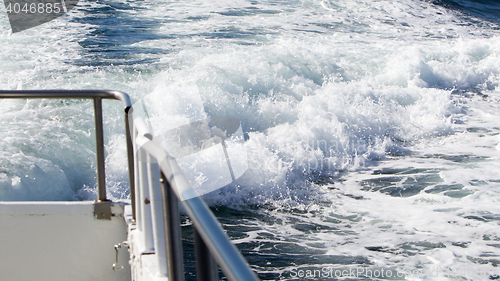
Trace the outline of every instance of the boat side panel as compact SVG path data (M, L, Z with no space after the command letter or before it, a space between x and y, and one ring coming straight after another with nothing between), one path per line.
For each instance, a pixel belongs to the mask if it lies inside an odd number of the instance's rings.
M111 220L98 220L94 218L92 202L18 202L0 203L0 270L3 280L130 280L130 268L128 264L128 254L126 248L122 248L120 252L120 265L124 266L123 270L114 272L111 265L115 262L115 252L114 245L126 240L126 226L123 217L123 206L119 204L113 204L112 211L114 215Z

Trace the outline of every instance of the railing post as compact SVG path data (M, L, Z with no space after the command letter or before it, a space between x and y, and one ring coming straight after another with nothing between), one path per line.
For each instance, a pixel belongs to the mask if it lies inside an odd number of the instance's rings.
M194 243L196 263L196 271L197 281L214 281L218 280L218 267L215 260L211 254L208 248L199 234L195 227L193 225L194 235Z
M162 198L160 180L160 171L159 166L153 156L148 155L148 168L149 172L148 176L149 184L149 191L151 199L151 203L150 203L152 223L154 236L154 248L158 263L158 270L161 276L167 276L168 272L167 267L167 262L165 240L165 232L163 214Z
M138 188L134 194L134 198L131 197L131 204L133 209L135 205L136 217L131 219L133 220L135 219L136 226L136 230L139 234L142 229L140 217L140 209L139 204L140 198L140 194L139 185L140 187L138 169L139 171L139 159L137 143L135 141L138 136L138 131L137 127L134 122L132 129L132 138L134 141L132 141L134 158L133 159L134 165L134 169L132 170L134 174L134 186ZM131 266L132 274L132 280L137 280L138 271L135 266ZM134 261L132 257L131 261ZM131 192L132 195L132 189ZM130 264L133 265L133 263Z
M144 236L145 242L144 246L146 251L150 252L154 252L154 238L152 220L151 216L152 212L150 203L151 201L149 183L149 175L150 173L147 161L148 157L147 153L144 149L140 148L138 149L139 167L138 169L139 173L139 184L140 200L137 207L141 210L140 213L140 217L139 221L142 226L142 231Z
M136 221L137 229L141 231L142 231L142 220L137 218L141 218L142 214L141 209L141 196L140 187L141 185L139 172L141 163L139 160L140 157L138 148L134 148L134 152L135 156L134 159L134 163L135 167L133 171L134 173L134 177L135 185L137 189L134 195L135 195L134 201L131 201L132 205L135 205L136 210ZM134 138L136 137L137 133L135 126L134 127Z
M94 98L94 110L95 132L95 137L96 153L97 179L98 197L98 201L108 201L106 195L105 167L104 148L103 128L102 109L102 98Z
M124 117L125 125L125 131L127 147L127 154L129 174L129 179L130 193L132 213L132 221L136 221L136 217L135 186L134 162L134 152L132 138L133 131L131 125L133 126L132 117L131 107L127 109L126 108Z
M167 268L169 281L184 281L184 265L182 248L182 244L180 222L180 215L179 211L178 200L170 184L163 173L162 171L160 179L163 207L163 211L165 234L165 239L167 258Z

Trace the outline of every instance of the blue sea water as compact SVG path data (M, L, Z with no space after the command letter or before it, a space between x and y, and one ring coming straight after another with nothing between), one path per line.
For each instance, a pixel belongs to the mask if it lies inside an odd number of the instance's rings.
M450 1L446 0L438 0L433 2L434 4L441 5L449 9L456 10L465 16L474 17L477 23L484 21L490 21L499 24L500 20L498 16L500 12L500 6L498 1L492 0L485 0L487 1L479 0L461 0L457 1L453 0Z
M236 182L204 196L227 231L263 280L485 280L498 279L500 258L500 125L500 5L499 1L358 1L310 0L264 1L229 0L219 1L81 1L76 8L57 20L13 35L5 12L0 12L0 89L113 89L128 92L136 103L144 100L154 129L161 132L211 115L231 116L241 120L249 169ZM92 104L86 101L0 100L0 200L85 200L95 198ZM128 198L125 146L120 104L105 101L106 161L108 192L113 199ZM185 218L184 233L190 234L189 221ZM192 241L186 237L185 246L189 249Z

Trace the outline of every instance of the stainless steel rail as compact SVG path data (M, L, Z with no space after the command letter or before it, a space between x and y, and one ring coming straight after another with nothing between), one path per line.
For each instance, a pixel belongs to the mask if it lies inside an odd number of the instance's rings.
M132 139L130 134L132 115L132 105L129 96L123 92L104 90L0 90L0 99L22 99L26 98L33 99L44 99L48 98L55 99L94 99L94 113L96 145L97 186L98 190L98 198L97 203L103 203L108 202L106 194L105 172L103 130L102 115L102 99L112 99L121 101L124 108L124 117L126 133L130 187L130 191L132 199L135 197L134 176L133 170L134 168ZM111 214L107 207L95 212L99 219L110 219ZM135 219L135 206L132 204L133 215Z
M211 272L203 278L209 278L218 272L213 272L213 262L206 262L209 255L212 254L217 263L229 280L259 280L255 274L250 268L245 259L232 243L227 235L223 230L215 217L203 200L199 197L194 197L181 202L192 220L197 233L201 238L196 246L199 253L203 253L201 259L197 256L197 261L198 275L201 272ZM203 247L207 247L210 251L210 253L204 252Z
M135 124L136 128L142 128L134 141L138 148L146 152L149 156L154 157L159 165L161 176L163 204L166 252L169 262L167 271L169 280L184 281L183 262L177 258L182 256L179 215L177 205L179 200L193 223L195 234L195 244L197 275L198 280L217 280L218 271L214 259L221 268L223 272L229 280L238 281L252 281L259 280L246 261L224 231L216 218L202 199L196 193L178 165L176 160L172 157L161 147L153 141L150 132L145 130L147 126L143 120L137 119Z

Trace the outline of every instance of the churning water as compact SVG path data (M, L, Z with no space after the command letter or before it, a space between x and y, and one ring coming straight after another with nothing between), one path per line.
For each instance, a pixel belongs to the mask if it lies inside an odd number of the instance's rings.
M149 116L162 131L209 116L232 116L241 121L248 169L236 182L203 196L261 278L267 280L405 280L487 280L500 278L500 41L500 4L497 0L400 1L312 0L263 1L259 0L173 1L116 0L112 1L82 1L69 14L43 25L12 35L6 13L0 13L0 89L114 89L129 93L134 101L149 100ZM84 200L96 198L92 103L84 101L26 100L0 100L0 200ZM107 186L112 199L128 198L124 130L119 102L104 102Z

